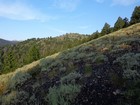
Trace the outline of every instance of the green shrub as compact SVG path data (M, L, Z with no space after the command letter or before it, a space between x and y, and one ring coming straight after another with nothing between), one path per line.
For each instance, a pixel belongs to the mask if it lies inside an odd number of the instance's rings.
M126 100L123 101L132 105L139 105L140 101L140 79L139 81L135 81L129 82L129 85L127 85L127 89L124 93L124 95L126 99Z
M92 73L92 69L93 71L92 66L91 64L86 64L84 69L84 73L86 76L90 76Z
M80 60L83 59L86 57L86 53L79 53L76 57L75 59L78 60L82 61Z
M138 66L140 66L140 54L128 53L126 54L125 54L122 56L117 58L114 62L115 63L120 63L124 71L123 70L124 73L123 74L124 78L129 79L133 79L131 78L135 79L139 77L140 77L140 74L138 70Z
M71 72L73 73L70 73L66 76L62 77L60 81L61 81L62 84L67 83L75 83L75 79L80 78L81 78L81 74L75 72Z
M140 62L140 54L136 53L138 54L132 53L126 53L128 54L124 54L123 56L117 58L114 62L114 63L118 63L122 66L123 70L123 78L125 79L125 83L126 91L124 93L125 100L121 100L127 105L127 104L132 105L139 105L140 101L140 74L139 70Z
M105 55L101 54L99 56L98 54L95 58L94 60L93 58L93 62L97 63L98 64L102 63L106 61L108 61L108 59Z
M88 52L93 50L92 46L90 45L85 45L81 46L78 50L79 52L83 52L87 51Z
M2 99L2 105L17 105L18 103L22 104L21 103L24 105L26 104L23 104L23 102L26 103L25 100L27 100L29 98L29 94L27 92L21 91L17 92L19 91L12 91L12 92L8 94L3 96Z
M55 61L51 63L49 67L53 68L55 67L59 68L57 67L63 67L63 65L60 59L58 60L57 58Z
M70 84L68 85L61 85L58 87L55 86L49 89L49 92L47 96L46 101L50 102L49 103L49 105L70 105L73 100L74 100L77 95L78 92L79 94L80 90L80 86L78 85L74 85Z
M39 103L34 94L29 98L29 105L40 105L37 103Z
M59 68L59 71L62 72L66 72L67 68L66 70L66 67L63 67Z
M62 60L56 58L55 61L53 58L49 57L49 58L42 59L40 62L41 71L43 72L47 71L48 72L52 72L50 70L54 69L55 71L55 69L59 70L60 68L60 71L61 71L60 67L61 68L63 69L65 69L63 65L63 64ZM65 71L66 70L64 70L64 71ZM63 71L63 70L62 70L62 71Z
M79 53L75 51L68 53L66 57L65 55L65 59L75 59Z
M10 79L8 87L12 89L14 89L18 86L24 85L23 84L24 82L32 77L29 73L21 71L19 71L17 70L13 75L11 78L11 81Z
M35 66L29 70L28 71L29 74L33 77L37 76L41 71L41 67L38 65Z
M50 64L54 62L54 59L49 57L50 58L45 58L40 61L40 65L42 73L44 71L45 71L49 70L47 69Z
M18 100L16 100L17 96L17 92L16 91L12 91L10 94L6 95L1 98L2 100L2 105L8 105L12 104L17 103Z

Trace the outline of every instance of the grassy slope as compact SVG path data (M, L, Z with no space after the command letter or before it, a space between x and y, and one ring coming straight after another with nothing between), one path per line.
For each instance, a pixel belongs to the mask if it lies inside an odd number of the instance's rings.
M137 92L138 94L139 90L139 84L138 86L140 74L139 70L140 70L139 62L140 60L140 23L118 31L81 45L77 47L61 52L37 61L18 69L15 71L8 74L2 75L0 77L0 88L1 98L0 102L4 105L4 104L8 105L12 105L12 103L17 104L21 104L21 103L26 105L28 103L33 105L37 105L41 104L44 105L49 103L53 105L61 104L61 102L66 104L80 104L84 105L85 104L92 105L93 103L97 103L97 105L105 105L109 104L124 105L128 103L137 105L140 96L135 93L134 89L129 88L128 80L131 84L132 83L136 82L132 88L135 88L135 85L138 85ZM58 102L58 97L61 99ZM132 99L136 96L135 100ZM70 86L72 90L69 89ZM58 95L55 94L56 91ZM66 98L64 101L64 96Z

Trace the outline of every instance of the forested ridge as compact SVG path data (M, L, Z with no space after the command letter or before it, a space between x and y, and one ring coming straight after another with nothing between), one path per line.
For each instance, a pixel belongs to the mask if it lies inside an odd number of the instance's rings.
M37 38L29 39L13 45L6 46L0 47L0 72L3 73L7 73L13 71L17 68L22 67L22 66L30 63L34 61L55 53L60 52L69 48L71 48L75 46L88 41L89 40L87 35L82 35L75 33L71 33L61 36L57 37L41 38Z

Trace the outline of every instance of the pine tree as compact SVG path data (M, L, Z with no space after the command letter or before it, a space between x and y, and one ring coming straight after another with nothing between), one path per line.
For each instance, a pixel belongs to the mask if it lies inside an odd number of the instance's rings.
M34 61L39 59L40 57L39 50L35 45L33 46L29 49L28 56L26 57L27 59L27 63L30 63Z
M99 34L98 30L91 35L91 39L95 39L99 37L100 33Z
M0 48L0 73L1 75L2 67L2 50Z
M126 24L124 20L125 19L123 19L120 17L119 16L115 24L114 25L114 31L116 31L120 29L124 28L125 24Z
M140 21L140 6L136 6L132 14L130 22L130 25L137 23L139 23Z
M103 28L101 32L101 35L109 34L111 32L110 25L107 23L105 23Z
M15 69L16 65L15 59L14 58L14 54L11 50L10 48L7 52L7 55L2 56L4 57L3 64L3 68L2 72L5 73L10 72L8 71L13 71Z
M125 28L129 26L129 20L126 16L123 20L124 20L125 24L123 28Z

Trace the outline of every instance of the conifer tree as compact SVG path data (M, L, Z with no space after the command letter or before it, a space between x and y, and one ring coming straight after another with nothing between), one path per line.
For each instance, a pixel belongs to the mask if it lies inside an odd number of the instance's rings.
M105 23L103 28L101 32L101 35L109 34L111 32L110 25L107 23Z
M99 37L100 33L99 34L98 30L91 35L91 39L95 39Z
M140 21L140 6L136 6L132 14L130 22L130 25L137 23L139 23Z
M124 28L125 24L125 21L120 17L119 16L115 24L114 25L114 31L116 31L120 29Z
M35 45L33 46L29 49L29 52L27 58L27 63L31 63L31 62L39 59L40 57L39 50Z
M123 28L130 26L129 25L129 20L126 16L123 20L124 20L125 24Z

